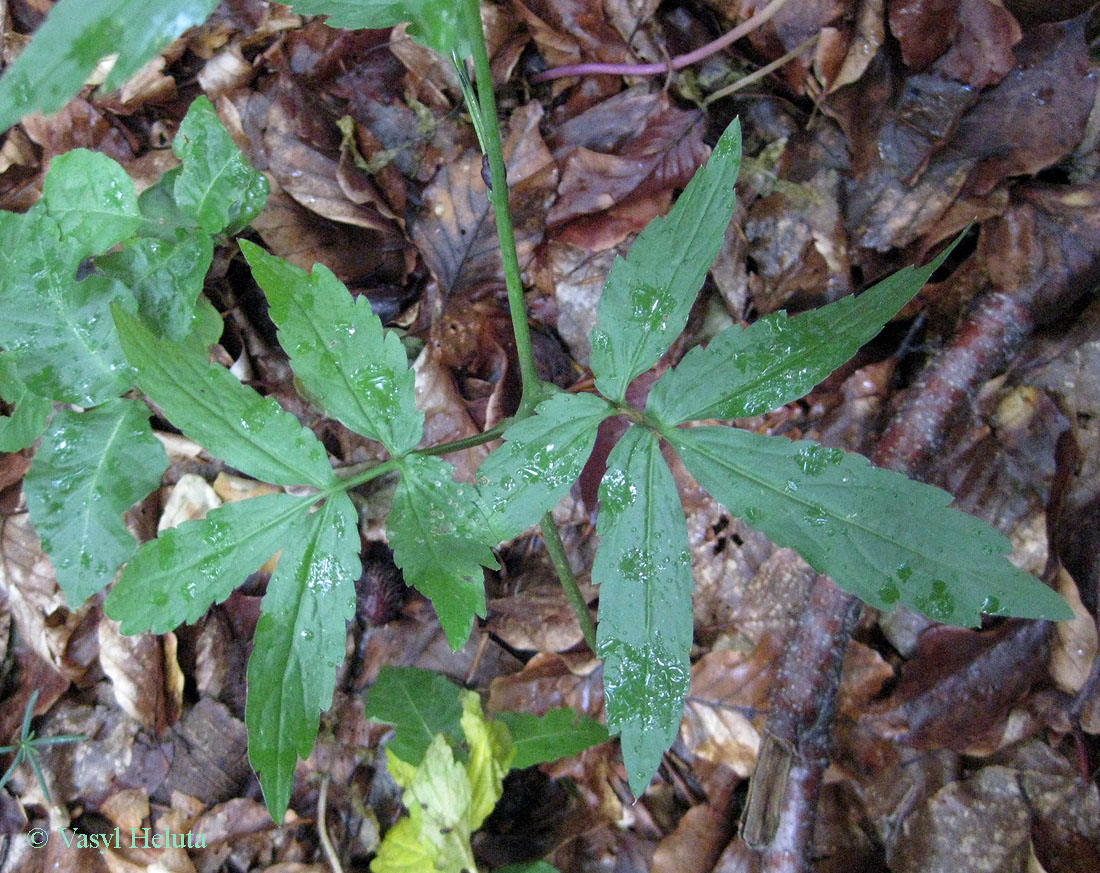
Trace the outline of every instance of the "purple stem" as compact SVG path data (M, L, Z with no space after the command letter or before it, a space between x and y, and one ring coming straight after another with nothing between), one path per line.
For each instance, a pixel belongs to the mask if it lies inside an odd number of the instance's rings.
M657 75L681 69L704 59L722 50L762 25L776 14L789 0L773 0L767 6L735 28L717 39L689 53L675 57L664 63L628 64L598 63L585 63L562 66L541 72L533 77L532 81L538 83L570 76L601 74L638 76Z

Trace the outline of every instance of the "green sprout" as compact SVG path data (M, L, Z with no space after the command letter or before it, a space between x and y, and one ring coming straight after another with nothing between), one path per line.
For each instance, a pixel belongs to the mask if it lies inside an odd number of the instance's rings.
M84 735L65 735L50 737L36 738L35 733L31 728L31 722L35 705L38 697L37 689L32 694L25 710L19 740L13 745L0 747L0 754L15 752L15 757L8 769L0 779L0 790L5 786L21 763L29 760L35 773L44 795L49 803L53 803L38 756L40 748L64 743L83 741L88 737Z

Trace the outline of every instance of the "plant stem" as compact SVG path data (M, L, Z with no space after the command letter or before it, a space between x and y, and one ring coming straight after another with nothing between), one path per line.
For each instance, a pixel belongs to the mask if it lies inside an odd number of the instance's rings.
M542 387L536 371L509 202L507 179L489 59L480 17L479 0L463 0L469 22L478 101L470 110L479 115L479 138L489 163L492 184L489 195L495 214L512 324L522 381L521 401L514 420L518 421L531 416L542 397ZM568 562L560 535L549 512L541 521L542 534L560 582L577 616L584 637L592 652L596 653L596 627ZM435 447L431 452L437 455L442 447Z
M402 458L396 458L370 467L364 470L358 469L358 466L337 472L337 476L342 480L338 486L332 486L327 493L350 490L383 475L398 469Z
M509 418L501 421L486 431L463 438L422 449L414 450L413 454L437 456L476 447L501 437L504 431L514 420Z
M511 317L522 381L522 397L516 419L522 419L531 415L540 397L539 383L534 360L513 226L508 203L508 188L489 59L480 16L478 0L464 0L470 27L479 106L471 106L471 112L480 113L483 144L489 164L492 184L489 195L495 214Z
M589 611L588 606L569 564L560 534L549 512L544 515L540 526L547 549L563 588L577 616L584 639L594 654L597 651L596 627Z
M661 75L681 69L717 53L767 22L785 5L788 0L774 0L741 24L717 39L689 53L675 57L664 63L631 64L587 63L564 66L544 71L531 78L533 82L538 83L569 76L604 74L631 76Z
M512 423L513 419L504 419L486 431L463 438L420 449L413 450L410 454L438 456L475 447L500 438L506 428ZM340 486L341 490L353 488L379 476L397 469L400 459L391 459L383 463L350 465L337 471L337 476L343 480Z
M704 107L717 100L736 92L761 79L790 62L816 43L820 34L814 34L798 46L774 61L735 82L720 89L707 96L702 103Z

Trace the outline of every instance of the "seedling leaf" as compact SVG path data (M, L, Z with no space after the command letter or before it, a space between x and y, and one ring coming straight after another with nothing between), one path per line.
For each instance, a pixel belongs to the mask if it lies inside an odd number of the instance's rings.
M285 485L310 485L323 489L336 481L324 448L316 436L270 398L264 398L237 380L226 368L209 363L192 348L159 337L128 313L114 306L113 311L124 351L138 372L138 385L164 410L169 419L188 436L247 475L269 482Z
M623 755L631 788L637 797L644 791L678 731L689 682L689 653L693 632L691 592L693 583L686 525L673 478L659 450L658 438L649 431L632 425L613 450L599 491L601 507L596 529L601 538L592 573L592 581L600 585L598 653L603 660L608 729L621 734Z
M155 326L161 334L182 342L194 327L196 303L213 258L213 241L207 233L178 230L174 242L150 236L138 238L121 250L102 256L96 260L96 267L105 275L117 280L130 289L137 301L137 311L146 322Z
M514 753L509 730L503 722L487 720L483 712L480 700L476 692L464 691L461 696L462 708L461 725L469 751L469 758L466 764L466 773L471 787L471 803L469 817L470 832L479 827L491 812L503 793L503 780L509 769Z
M1009 563L1004 557L1011 547L1006 538L977 518L949 508L951 494L871 465L861 456L803 441L793 443L725 426L665 431L691 473L726 509L768 535L776 544L796 549L816 571L828 575L841 587L879 609L892 610L899 602L940 622L977 627L981 612L1057 620L1072 618L1070 607L1051 589Z
M314 498L272 494L226 504L210 512L205 519L188 521L166 530L138 550L107 597L105 606L108 616L120 622L124 634L143 632L165 633L181 625L197 621L212 604L220 602L295 536L292 532L300 526Z
M411 667L395 667L386 665L382 667L377 679L368 692L365 705L366 718L393 725L395 733L387 748L401 760L417 767L436 734L442 734L456 743L462 742L463 735L461 726L462 706L460 698L461 689L440 674Z
M705 348L693 348L675 369L666 372L652 388L646 410L668 426L701 419L734 419L762 414L802 397L853 356L865 343L874 338L897 312L913 298L962 237L924 267L906 267L856 297L850 296L818 309L790 318L782 311L757 321L745 329L735 324L722 332Z
M615 412L603 398L589 394L558 394L538 405L535 416L516 422L503 433L504 444L488 456L481 466L478 476L479 488L488 513L488 521L497 542L512 539L537 522L564 497L579 476L592 450L599 423Z
M183 162L182 172L174 180L174 198L180 210L194 218L202 229L211 234L221 232L233 234L247 226L263 210L269 191L267 179L249 164L219 120L212 103L205 96L193 100L173 142L173 151Z
M102 154L82 149L77 149L55 157L44 181L41 202L45 210L58 225L63 249L70 252L76 262L84 257L102 252L131 235L140 224L134 183L119 164Z
M116 89L134 74L151 58L187 29L202 23L217 4L217 0L159 0L155 4L142 0L60 0L19 57L0 80L0 131L5 130L31 111L39 110L48 114L60 109L79 92L98 63L112 54L118 56L104 83L104 90Z
M163 447L150 431L148 410L140 401L117 399L82 413L64 410L55 414L23 483L30 515L70 606L75 608L111 581L120 566L134 554L138 545L123 521L123 513L158 486L169 461Z
M475 614L485 616L484 568L497 569L498 565L486 540L490 539L475 489L453 480L452 466L432 456L410 455L401 462L401 479L394 496L392 509L387 525L389 542L394 552L394 562L403 571L406 581L431 599L451 647L456 650L464 645L469 636Z
M265 799L274 821L282 823L289 801L297 758L308 758L316 738L320 712L331 705L336 673L345 656L346 624L355 614L354 580L361 574L357 512L348 495L335 494L299 528L298 535L283 544L283 551L264 598L248 668L248 698L246 708L250 761L259 776Z
M340 281L325 266L316 265L311 275L243 240L240 245L257 281L270 301L269 315L279 329L279 340L290 356L294 372L327 413L364 436L382 443L396 457L413 449L421 439L424 415L415 408L414 373L408 366L407 355L396 334L383 331L380 319L372 313L367 297L352 298Z
M549 711L541 717L528 713L507 711L498 713L494 718L508 725L515 753L511 763L512 768L519 769L575 755L588 748L608 741L609 737L606 727L591 717L580 715L569 708L560 708Z
M14 407L10 415L0 418L0 452L17 452L32 445L45 429L53 407L52 402L29 391L24 383L18 378L7 355L0 354L0 397Z
M682 331L708 269L717 254L735 207L735 185L741 158L740 123L735 119L718 141L706 165L699 169L668 214L651 222L637 237L626 259L615 259L600 300L597 324L591 334L591 365L598 389L609 398L622 402L630 380L652 367Z
M37 396L88 407L113 399L129 387L132 376L124 358L107 308L114 299L132 304L126 288L98 274L77 282L76 275L80 262L130 236L139 222L133 184L119 165L101 154L78 150L54 158L45 181L43 198L25 214L0 213L0 343L16 376Z

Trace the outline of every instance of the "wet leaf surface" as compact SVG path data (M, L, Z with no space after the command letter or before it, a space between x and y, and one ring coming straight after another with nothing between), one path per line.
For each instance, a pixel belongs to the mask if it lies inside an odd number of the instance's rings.
M816 871L1001 870L1093 871L1100 831L1095 779L1100 693L1094 685L1100 486L1095 280L1099 254L1095 25L1083 2L876 0L787 3L765 27L700 63L661 77L589 75L533 84L537 71L570 62L659 62L696 49L764 7L765 1L655 4L652 0L530 0L486 7L484 18L510 167L529 314L546 374L587 403L593 357L589 339L610 265L652 217L665 214L730 119L740 116L745 147L737 207L703 291L663 361L628 387L634 403L683 358L677 390L656 389L653 409L687 405L698 381L734 383L720 362L686 378L705 348L785 308L790 322L928 257L976 218L979 228L881 334L799 402L755 410L740 428L870 455L896 409L931 389L915 375L965 334L972 313L996 296L1034 317L1036 332L975 385L971 359L955 362L942 378L951 414L921 419L937 443L912 467L1005 534L1023 572L1057 581L1076 617L1060 627L987 619L981 631L947 630L914 613L866 611L850 644L837 704L837 729L811 847ZM362 697L386 665L418 666L487 695L488 708L541 716L565 705L607 722L603 666L586 649L537 536L525 534L497 550L446 547L485 598L461 605L469 640L457 653L431 602L413 590L328 629L325 662L296 691L322 716L315 754L296 763L286 827L273 829L247 758L245 721L246 664L278 551L295 552L317 516L303 499L214 482L225 466L152 419L171 461L161 490L112 522L118 544L152 537L156 523L190 519L164 539L219 568L216 591L141 620L175 634L119 636L96 597L81 606L68 603L25 511L35 500L31 457L48 458L49 372L16 370L42 405L5 380L0 470L0 744L9 741L35 688L38 735L86 732L89 742L49 748L42 764L73 823L91 830L165 825L207 834L206 851L75 853L53 838L49 856L9 840L11 869L317 872L327 868L315 834L319 785L328 775L326 827L346 870L363 870L400 811L398 794L377 763L391 729L365 720ZM88 89L54 116L28 114L0 146L0 208L34 222L48 164L76 146L116 159L143 192L179 163L168 145L200 91L272 190L247 237L306 271L320 261L403 337L424 422L423 445L469 436L512 414L519 381L480 156L450 65L399 29L341 31L259 0L234 0L176 40L116 93ZM705 495L673 452L654 451L684 502L691 577L690 689L654 784L635 804L616 741L524 772L475 842L480 870L546 857L563 871L759 871L760 859L734 832L760 732L784 679L776 668L816 576L807 564ZM307 447L283 479L321 483L336 465L384 460L385 448L336 422L338 398L301 398L249 269L231 244L205 245L184 226L241 222L254 206L211 214L198 194L190 218L156 211L157 189L143 197L139 220L178 222L151 242L96 257L98 276L79 262L115 242L89 233L62 277L102 303L115 279L135 286L139 315L163 310L158 328L182 340L203 291L228 328L209 327L212 360L287 412L274 427ZM623 427L604 424L579 489L537 475L528 518L551 502L583 584L597 543L597 486ZM259 500L288 509L297 521L203 553L189 532L224 517L251 531ZM23 767L0 795L3 829L52 826L33 773ZM108 600L111 612L140 588L183 590L146 546ZM382 548L395 477L361 489L364 557ZM2 49L8 69L50 6L41 0L9 0ZM818 45L739 96L698 107L709 93L816 36ZM443 492L469 507L488 446L448 456L467 490L416 493L419 509ZM5 362L35 313L22 289L2 332ZM35 252L16 239L2 254L9 284L34 274ZM89 366L64 400L101 400ZM526 438L527 451L560 442L553 426ZM59 210L52 220L80 230L85 209ZM173 497L198 473L202 497ZM51 430L88 412L57 409ZM268 778L291 778L286 749ZM291 727L304 750L312 713ZM273 473L234 454L243 474ZM69 63L42 65L42 75L71 72ZM583 586L593 609L601 591Z

